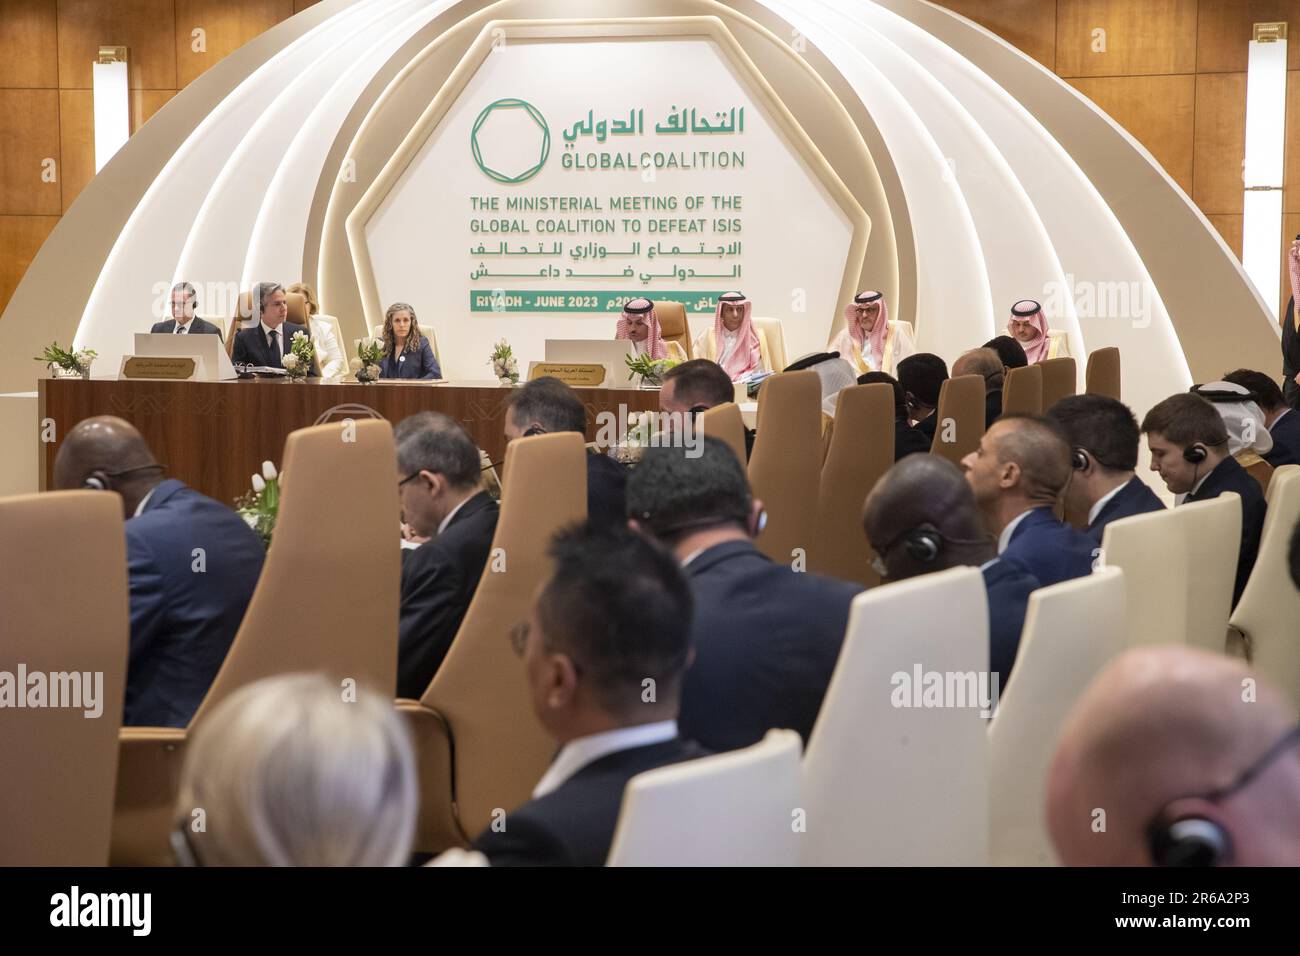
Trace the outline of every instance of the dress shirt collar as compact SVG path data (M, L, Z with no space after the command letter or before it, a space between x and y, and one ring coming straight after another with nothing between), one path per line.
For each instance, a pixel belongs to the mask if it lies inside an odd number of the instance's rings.
M1283 409L1274 420L1272 424L1269 426L1270 432L1273 427L1276 427L1277 423L1291 411L1289 407Z
M1004 552L1009 545L1016 529L1025 518L1039 507L1044 507L1046 506L1038 506L1038 507L1029 509L1023 512L1009 522L1005 527L999 536L997 552L999 556Z
M264 321L259 322L262 333L263 341L270 345L270 333L275 332L278 337L279 343L283 348L283 335L284 323L274 328L268 327Z
M575 774L588 765L605 756L617 752L669 741L678 736L677 720L672 719L652 723L620 728L571 740L563 746L546 772L533 790L533 798L540 798L556 790Z
M143 513L149 501L158 487L156 483L153 488L151 488L141 500L133 514L133 517L138 517Z
M1089 511L1087 519L1087 525L1092 525L1106 505L1121 491L1130 483L1126 481L1117 486L1099 499L1094 504Z

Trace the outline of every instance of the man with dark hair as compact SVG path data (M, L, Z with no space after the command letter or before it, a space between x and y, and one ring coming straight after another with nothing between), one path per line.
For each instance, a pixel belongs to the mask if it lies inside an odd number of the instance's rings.
M904 391L911 420L927 439L933 442L937 423L936 411L943 382L949 378L947 366L943 359L931 353L916 353L902 360L897 366L898 380Z
M473 845L495 865L603 866L608 857L627 781L642 772L705 755L707 751L678 735L677 718L683 675L690 659L691 592L673 557L624 527L601 527L588 522L558 534L550 549L555 571L536 599L529 617L511 636L516 652L522 657L537 719L561 747L527 803L507 813L500 828L489 826Z
M504 433L507 441L538 434L572 432L586 435L587 411L576 391L556 378L547 376L535 379L510 392L506 400ZM624 501L627 470L608 455L599 452L586 455L588 517L603 525L622 524L624 520Z
M1235 607L1253 568L1258 552L1266 510L1265 500L1258 484L1229 453L1227 428L1222 417L1211 403L1195 394L1175 394L1157 404L1146 414L1140 429L1147 438L1152 460L1151 468L1160 474L1170 492L1185 496L1180 503L1209 500L1229 491L1241 496L1242 524L1233 600Z
M253 293L253 324L236 332L231 361L237 365L250 365L283 369L282 357L290 351L293 337L298 331L310 336L309 330L302 325L286 322L288 311L286 294L281 284L270 282L257 283Z
M890 469L873 488L866 501L863 516L864 531L888 582L960 566L979 566L984 579L988 601L991 670L999 675L999 687L1005 688L1015 659L1030 593L1040 585L1035 576L997 557L995 540L986 532L971 488L957 467L939 456L926 455L909 458Z
M418 537L430 539L412 551L403 551L400 600L397 697L421 698L449 649L471 601L489 555L500 508L483 488L479 450L462 425L444 414L428 411L405 418L395 430L399 499L403 517Z
M1063 494L1071 474L1069 446L1056 425L1048 419L1021 415L1003 415L982 437L978 448L963 459L961 465L985 519L987 529L998 536L998 555L1034 576L1044 587L1091 573L1095 549L1093 540L1057 519L1053 510Z
M998 353L994 349L985 347L964 352L955 362L952 369L952 376L975 374L980 375L985 381L986 394L985 427L989 426L1001 416L1003 403L1003 387L1005 375L1005 368Z
M1282 391L1274 380L1265 373L1244 369L1239 369L1224 375L1224 381L1244 387L1264 414L1266 426L1274 443L1272 449L1262 457L1275 468L1288 464L1300 464L1300 414L1292 414L1292 410L1283 397Z
M694 359L680 364L672 368L664 375L659 394L660 410L664 413L694 418L697 414L716 406L735 401L734 386L726 372L715 362L705 359ZM747 455L752 452L755 435L755 430L745 427L745 435Z
M195 316L198 292L190 282L182 282L173 286L170 295L170 311L173 318L155 323L151 328L151 333L160 334L212 334L221 335L220 329L215 325Z
M1023 348L1017 340L1008 335L999 335L985 343L983 347L992 349L997 352L1005 369L1010 369L1028 366L1028 360Z
M908 421L908 412L906 400L902 387L894 377L885 372L867 372L857 378L857 385L882 383L890 385L893 389L895 406L894 415L895 432L894 451L894 458L896 462L909 454L929 452L932 442Z
M1114 520L1164 509L1164 504L1136 474L1140 438L1136 419L1126 405L1110 397L1086 394L1066 397L1055 404L1046 414L1061 428L1071 448L1072 475L1065 494L1065 516L1100 545L1105 525Z
M730 750L758 742L770 728L792 728L808 739L837 659L851 603L860 586L794 570L767 558L751 543L766 523L762 503L753 499L743 467L725 443L705 435L695 458L685 448L649 448L628 481L627 516L634 527L670 548L685 569L695 601L692 631L696 658L685 679L680 720L683 734L714 750Z

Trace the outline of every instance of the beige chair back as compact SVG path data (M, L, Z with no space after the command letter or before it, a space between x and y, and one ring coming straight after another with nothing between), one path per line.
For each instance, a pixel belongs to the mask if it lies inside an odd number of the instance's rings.
M940 455L959 467L962 458L977 449L985 429L986 385L982 376L971 374L948 379L943 382L936 411L936 429L930 453Z
M869 586L879 585L879 576L871 567L872 553L862 529L862 511L866 496L894 461L894 388L885 382L848 387L840 392L829 449L822 467L814 545L810 553L809 570Z
M661 335L666 342L675 342L680 346L688 360L693 358L691 335L683 302L654 301L654 310L659 322Z
M1075 359L1067 356L1045 360L1037 364L1042 376L1042 410L1045 412L1062 399L1077 394L1077 371Z
M300 293L286 292L287 322L308 326L309 322L309 314L305 295Z
M1085 386L1087 394L1103 395L1121 401L1121 359L1119 349L1115 347L1106 347L1089 353L1085 374Z
M770 371L780 372L789 365L781 320L774 318L753 316L752 321L755 329L761 332L766 341L768 348L771 365Z
M695 422L703 435L715 437L723 441L731 447L742 467L746 469L748 460L744 421L739 408L733 401L708 409L700 414Z
M1174 511L1184 523L1188 569L1186 643L1190 646L1218 653L1225 651L1238 560L1242 518L1240 496L1229 492L1210 500L1180 505Z
M821 382L815 370L776 374L764 381L759 391L756 437L748 474L753 496L763 502L768 516L766 529L756 539L757 547L775 562L787 565L814 550L813 539L816 525L821 466Z
M1262 493L1267 497L1274 469L1269 463L1261 458L1243 466L1247 472L1256 482L1260 487Z
M1185 642L1189 558L1185 542L1185 524L1174 509L1140 514L1108 523L1104 528L1101 554L1099 564L1123 569L1126 585L1125 628L1127 647L1155 644L1180 644Z
M1110 659L1125 649L1125 592L1123 571L1108 567L1090 575L1037 590L1030 595L1024 628L1011 678L1003 692L989 730L990 850L992 865L1017 866L1043 866L1057 863L1044 818L1047 776L1061 730L1070 711L1090 681Z
M17 678L21 666L28 676L45 674L49 705L56 688L72 706L33 708L6 707L0 714L0 764L5 780L0 786L0 866L103 866L108 863L117 761L117 734L121 723L129 641L128 585L121 497L92 490L0 498L0 670ZM16 690L31 699L25 680Z
M1005 378L1003 390L1003 414L1041 415L1044 407L1043 398L1043 371L1040 365L1036 364L1009 370Z

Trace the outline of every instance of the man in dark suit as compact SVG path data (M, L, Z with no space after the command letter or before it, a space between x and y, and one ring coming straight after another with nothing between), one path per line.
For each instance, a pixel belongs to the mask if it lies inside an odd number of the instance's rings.
M1259 485L1228 452L1228 433L1222 417L1210 402L1195 394L1178 394L1165 399L1150 410L1142 422L1141 431L1146 435L1152 458L1152 470L1157 471L1171 493L1185 496L1179 504L1208 500L1230 491L1239 494L1242 508L1242 523L1234 588L1233 605L1239 600L1255 564L1266 513L1266 503Z
M232 362L237 365L250 365L277 368L283 368L283 356L290 351L293 337L298 331L310 335L309 331L304 325L285 322L288 313L286 295L282 287L278 283L263 282L255 287L253 295L253 317L255 321L250 327L241 329L236 333L233 347Z
M867 497L863 517L864 532L889 582L960 566L979 566L987 591L990 647L990 670L998 675L1000 688L1005 688L1015 660L1030 593L1040 585L1036 578L1016 565L998 559L994 540L983 526L974 495L959 469L947 460L926 454L899 463L883 476Z
M1262 457L1275 468L1290 464L1300 464L1300 413L1295 413L1286 402L1277 383L1265 373L1244 369L1238 369L1223 376L1225 381L1245 388L1264 414L1266 426L1272 439L1272 449Z
M1005 371L1006 370L1028 366L1028 360L1023 348L1016 339L1008 335L999 335L985 343L983 347L993 349L998 354Z
M1112 398L1096 395L1074 395L1058 401L1046 414L1061 428L1070 446L1073 473L1065 494L1065 515L1068 521L1085 531L1097 544L1101 544L1106 524L1125 517L1164 509L1165 505L1136 474L1140 438L1137 421L1126 405Z
M911 420L928 441L934 442L937 420L936 411L943 382L949 377L947 366L943 359L931 353L916 353L901 360L897 365L898 380L904 391Z
M1070 449L1058 426L1046 418L1006 414L984 433L978 448L963 459L961 464L989 531L998 535L997 552L1002 559L1035 576L1043 587L1091 573L1097 550L1094 542L1083 533L1059 521L1053 511L1062 496L1070 477Z
M726 372L715 362L705 359L693 359L675 366L664 374L659 394L660 409L663 413L685 416L693 419L700 413L716 406L735 401L734 386ZM746 456L751 455L756 434L754 429L745 427Z
M399 476L399 500L404 519L418 537L429 539L414 550L403 551L400 599L397 696L420 699L447 653L476 590L491 551L500 506L483 490L481 462L477 446L461 424L441 413L422 412L404 419L395 430Z
M170 308L173 318L155 323L151 328L151 333L176 334L214 334L222 337L219 327L194 315L197 302L197 291L190 282L182 282L173 287L170 294Z
M535 601L527 622L511 635L517 653L521 655L537 718L561 747L528 801L491 825L475 840L474 849L484 852L493 866L514 865L601 866L607 861L627 781L639 773L707 754L699 745L679 737L676 721L683 674L690 656L691 594L674 558L623 526L600 526L589 522L558 534L550 549L555 569Z
M506 400L504 433L507 441L531 435L562 432L586 433L587 411L582 401L573 389L558 379L548 376L535 379L510 393ZM598 452L587 455L588 516L595 522L606 525L623 523L627 469L608 455Z
M706 435L695 449L649 447L628 481L628 518L636 528L671 548L686 570L695 603L692 634L696 658L686 675L680 720L683 735L713 750L729 750L757 743L772 728L790 728L809 738L842 644L851 602L861 586L791 569L764 556L752 543L766 521L761 501L753 500L743 467L724 442Z
M902 387L889 373L872 371L858 376L857 384L862 385L879 383L888 384L893 388L895 405L894 418L895 429L894 458L896 462L911 454L929 452L932 441L908 422L908 412L906 400Z
M257 535L232 510L173 479L163 480L164 466L156 463L150 448L134 427L120 418L105 416L83 420L65 437L55 461L54 488L61 490L88 488L118 492L123 504L128 564L131 631L123 724L182 728L190 722L222 664L256 586L265 554Z
M986 394L986 405L985 424L986 428L999 418L1002 413L1005 369L999 354L992 348L985 347L963 353L955 362L952 371L953 377L970 374L978 374L985 380Z

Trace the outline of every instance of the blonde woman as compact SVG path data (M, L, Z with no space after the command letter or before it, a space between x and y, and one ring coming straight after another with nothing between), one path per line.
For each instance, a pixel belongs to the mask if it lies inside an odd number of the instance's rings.
M414 308L406 303L398 302L390 305L386 311L383 333L384 349L380 375L380 379L441 379L440 366L428 340L421 334Z
M304 283L299 282L289 285L286 292L301 294L306 300L309 323L309 334L316 348L318 365L320 365L321 377L327 379L342 375L347 369L342 348L335 333L333 324L323 320L334 318L319 313L319 303L312 289Z
M265 679L246 686L219 704L194 732L183 767L171 846L180 864L222 866L399 866L408 862L419 805L414 760L408 733L393 707L391 697L360 688L351 692L337 681L315 674L294 674Z

